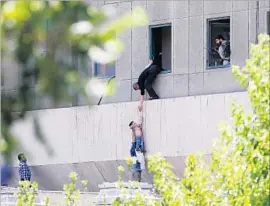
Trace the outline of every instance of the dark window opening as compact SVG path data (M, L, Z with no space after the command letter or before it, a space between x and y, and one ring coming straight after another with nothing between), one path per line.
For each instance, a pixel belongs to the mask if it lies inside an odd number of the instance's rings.
M100 78L110 78L114 76L115 76L115 63L105 64L101 64L95 63L94 66L94 76Z
M229 17L225 18L212 20L208 20L208 39L207 48L208 52L207 59L207 68L215 68L226 67L230 66L231 47L230 46L230 18ZM221 41L216 39L218 36L218 38L222 37L225 39Z
M162 68L167 71L171 71L171 52L172 48L171 44L172 44L171 38L172 40L171 30L171 26L170 24L166 24L164 25L150 26L150 57L154 55L162 54L162 60L161 58L162 64Z

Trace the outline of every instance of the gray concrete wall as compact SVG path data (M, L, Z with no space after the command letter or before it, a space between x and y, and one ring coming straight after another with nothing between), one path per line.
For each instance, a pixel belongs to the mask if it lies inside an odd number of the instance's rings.
M39 181L42 189L51 189L58 190L67 180L69 172L76 171L80 175L82 179L88 179L90 183L89 187L91 191L97 191L97 183L102 183L102 181L115 181L117 178L117 167L122 164L126 167L124 160L129 156L129 151L131 140L131 132L128 125L131 120L136 120L139 118L137 110L137 102L109 104L93 107L78 107L57 109L41 110L29 113L29 116L24 120L13 125L12 130L14 136L18 138L29 160L29 164L33 166L34 179ZM183 173L185 156L195 152L202 152L207 155L211 154L212 144L212 140L219 137L217 125L220 121L225 120L231 122L230 115L230 107L232 99L235 98L237 102L244 105L246 109L250 111L250 106L246 92L241 92L237 93L229 93L187 97L150 101L146 102L144 108L144 127L147 155L159 153L166 157L173 163L176 173L181 177ZM41 124L42 129L47 140L54 152L54 156L49 156L46 151L44 145L36 140L33 128L33 115L37 115ZM151 176L146 172L144 176L145 181L151 181ZM129 173L126 173L124 178L129 179ZM16 155L14 155L14 166L16 166ZM16 184L16 179L14 179L12 184Z
M167 74L160 74L156 82L155 87L161 98L167 98L208 94L241 91L243 90L235 80L231 72L231 68L206 70L206 64L207 28L207 19L226 16L230 16L231 22L231 39L232 55L231 53L232 64L242 66L249 53L249 44L255 42L256 36L256 1L252 0L248 1L230 1L224 2L209 0L191 1L135 1L113 0L98 1L94 0L86 0L86 2L100 8L108 4L116 9L116 17L129 11L138 6L144 8L148 13L151 25L166 23L172 23L172 72ZM125 44L125 50L120 56L116 64L116 71L117 89L114 95L103 99L102 103L126 102L138 100L139 93L132 90L132 83L136 81L140 73L148 62L149 52L149 25L131 29L118 36ZM11 68L4 71L4 91L15 92L17 87L19 68L15 66L10 66L14 63L6 62ZM266 15L269 10L269 0L260 0L259 19L259 33L267 33L267 26ZM46 96L37 104L41 108L47 108L54 107ZM98 103L99 97L92 97L93 104ZM78 105L83 105L86 103L79 99ZM57 107L67 107L73 105L65 104ZM89 71L90 75L94 71Z
M109 104L99 106L87 107L88 106L57 109L40 110L28 113L28 118L13 125L12 129L14 136L18 137L22 144L25 150L30 152L31 165L63 164L93 161L122 160L129 156L129 150L131 139L131 132L128 125L131 120L137 121L139 118L137 107L137 102ZM245 92L238 93L227 93L221 94L186 97L151 101L147 101L144 106L144 125L143 125L146 141L148 154L153 154L159 152L166 156L184 156L199 150L208 154L211 152L212 144L212 139L218 137L217 128L218 123L223 120L230 120L230 113L231 99L235 98L249 108L249 102ZM33 128L33 115L38 116L43 132L54 152L53 158L47 155L44 145L35 140L35 134ZM16 157L14 159L16 163Z

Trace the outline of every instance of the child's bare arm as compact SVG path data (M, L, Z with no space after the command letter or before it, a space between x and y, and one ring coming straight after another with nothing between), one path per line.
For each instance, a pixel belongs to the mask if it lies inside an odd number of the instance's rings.
M141 138L144 142L144 136L142 128L141 129Z
M140 115L140 123L141 135L142 141L144 139L143 132L143 113L141 110Z
M142 128L143 122L143 114L144 113L140 112L140 123L139 123L141 126Z
M135 133L133 129L132 130L132 140L134 143L135 139Z

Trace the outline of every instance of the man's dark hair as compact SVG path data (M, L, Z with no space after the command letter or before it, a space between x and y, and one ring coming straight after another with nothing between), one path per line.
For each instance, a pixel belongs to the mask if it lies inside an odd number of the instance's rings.
M216 39L220 39L225 40L223 36L222 35L218 35L214 38Z
M129 124L129 128L133 123L134 121L131 121Z
M138 90L137 89L138 82L137 82L132 85L132 86L134 90Z
M21 161L21 160L24 155L25 154L21 153L19 154L18 155L18 160Z

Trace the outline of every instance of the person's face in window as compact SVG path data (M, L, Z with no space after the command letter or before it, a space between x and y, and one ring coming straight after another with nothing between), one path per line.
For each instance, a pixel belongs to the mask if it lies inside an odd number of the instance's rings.
M219 45L220 45L222 40L220 39L215 39L216 44Z

